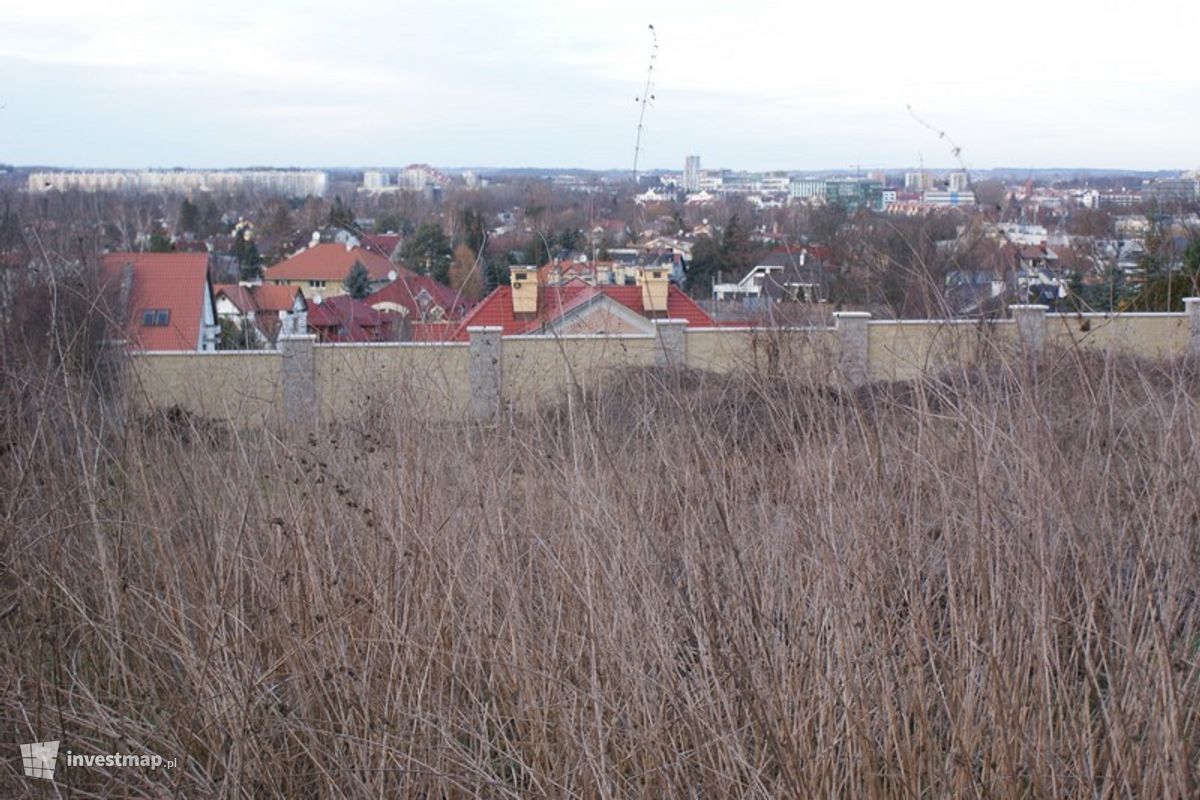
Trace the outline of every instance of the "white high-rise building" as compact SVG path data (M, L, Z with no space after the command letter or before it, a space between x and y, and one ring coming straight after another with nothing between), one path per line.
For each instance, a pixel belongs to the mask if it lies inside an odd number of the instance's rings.
M700 188L700 165L701 161L699 156L687 156L685 160L683 183L685 191L690 192L697 192Z
M965 172L954 172L949 175L948 180L949 190L955 192L965 192L969 186L969 175Z
M363 181L363 188L367 190L379 190L392 184L392 177L390 173L378 170L368 170L364 172Z
M325 195L327 187L327 174L321 171L270 170L144 170L140 171L73 171L32 173L28 178L27 189L32 192L79 190L85 192L108 191L180 192L203 191L253 191L297 197Z

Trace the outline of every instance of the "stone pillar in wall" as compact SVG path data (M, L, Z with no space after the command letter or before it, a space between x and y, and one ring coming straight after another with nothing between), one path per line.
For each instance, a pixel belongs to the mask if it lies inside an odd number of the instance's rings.
M278 339L278 348L281 354L281 396L284 421L290 427L312 428L317 423L319 416L317 401L314 350L316 336L308 334L298 335L281 335Z
M1040 353L1045 347L1046 339L1048 306L1043 305L1012 305L1009 309L1015 322L1019 340L1027 351L1031 353Z
M872 315L868 312L834 312L835 328L838 341L838 362L841 379L846 383L855 386L866 383L869 376L869 351L868 324Z
M687 366L687 354L686 333L687 321L683 319L657 319L653 321L656 339L656 355L655 362L657 366L665 368L682 368Z
M491 422L499 417L502 401L502 329L498 326L476 326L468 328L469 340L469 380L471 413L473 420L481 422Z
M1200 356L1200 297L1191 297L1183 299L1187 316L1187 323L1189 327L1189 341L1187 353L1193 356Z

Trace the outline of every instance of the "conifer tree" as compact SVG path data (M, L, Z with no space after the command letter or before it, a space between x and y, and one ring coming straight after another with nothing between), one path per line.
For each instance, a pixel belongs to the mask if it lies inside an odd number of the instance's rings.
M357 259L352 265L343 282L343 288L350 297L359 300L366 298L371 292L370 277L366 267Z

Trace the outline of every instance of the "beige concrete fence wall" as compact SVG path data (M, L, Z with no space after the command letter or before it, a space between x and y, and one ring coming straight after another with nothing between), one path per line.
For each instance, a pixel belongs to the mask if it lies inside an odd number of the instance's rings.
M836 370L837 338L835 328L694 328L686 330L686 363L689 368L725 374L740 372L768 375L777 373L782 369L799 370L820 380L832 379Z
M655 337L622 335L612 336L573 336L558 337L536 336L514 336L504 338L501 370L503 402L519 410L529 410L537 406L562 400L576 387L583 391L591 391L604 382L614 371L630 367L650 367L655 365L658 343Z
M1057 345L1121 351L1136 355L1155 358L1167 357L1185 352L1188 348L1190 335L1188 312L1178 313L1125 313L1116 315L1096 314L1070 315L1050 315L1047 324L1047 343Z
M389 343L384 344L320 344L314 346L314 373L319 419L330 421L392 409L415 413L421 416L450 420L468 418L470 397L467 375L469 351L467 343Z
M260 425L277 419L299 426L399 411L441 422L495 419L506 407L521 411L564 400L575 388L586 391L601 385L615 371L627 368L671 369L681 367L723 374L743 373L767 376L799 372L821 382L899 381L957 366L984 363L1006 352L1035 352L1050 346L1119 351L1150 358L1200 353L1200 299L1188 298L1185 313L1049 315L1044 306L1013 306L1011 319L988 321L960 320L874 320L862 312L835 313L835 328L688 328L683 320L657 320L654 335L502 336L498 328L471 328L469 343L397 343L362 345L318 345L313 336L283 336L276 352L142 353L131 358L133 396L143 410L178 406L204 416Z
M1012 320L983 321L968 320L927 321L892 320L870 322L868 326L868 375L871 380L906 380L953 366L979 364L1017 342L1016 326Z
M281 352L276 351L221 351L214 353L140 353L130 359L127 383L134 407L140 411L178 407L203 416L217 419L242 420L251 425L261 425L276 419L282 412Z

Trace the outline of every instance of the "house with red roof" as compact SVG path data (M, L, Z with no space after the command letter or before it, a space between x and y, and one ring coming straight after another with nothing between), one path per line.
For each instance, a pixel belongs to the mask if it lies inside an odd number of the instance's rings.
M201 253L119 253L107 254L101 259L99 273L101 292L114 302L114 312L122 323L128 347L133 350L150 351L215 351L219 331L212 288L208 275L208 255Z
M381 234L361 234L359 238L363 247L386 256L394 263L399 263L402 242L404 238L399 234L389 233Z
M666 268L639 268L635 285L592 284L578 279L555 285L547 285L539 280L539 271L531 267L514 267L511 271L511 285L499 287L467 314L454 333L454 340L467 340L469 326L499 326L503 335L528 334L633 334L654 335L654 319L683 319L691 327L714 327L718 324L692 299L670 282Z
M364 302L344 294L314 299L307 307L307 325L310 332L316 335L319 342L328 343L363 343L387 341L391 339L390 323L383 314L374 310Z
M218 320L230 320L241 330L251 330L257 346L269 345L275 341L288 315L307 311L307 304L300 288L283 285L243 283L231 284L214 284L214 296Z
M298 288L307 299L318 295L329 297L344 293L343 282L356 262L362 264L366 269L373 289L381 288L401 275L414 275L411 271L392 263L387 257L372 249L333 243L319 243L310 246L264 271L263 283Z
M398 316L398 321L409 323L438 323L461 320L474 304L469 298L426 275L410 274L399 277L365 298L367 304L381 313Z

